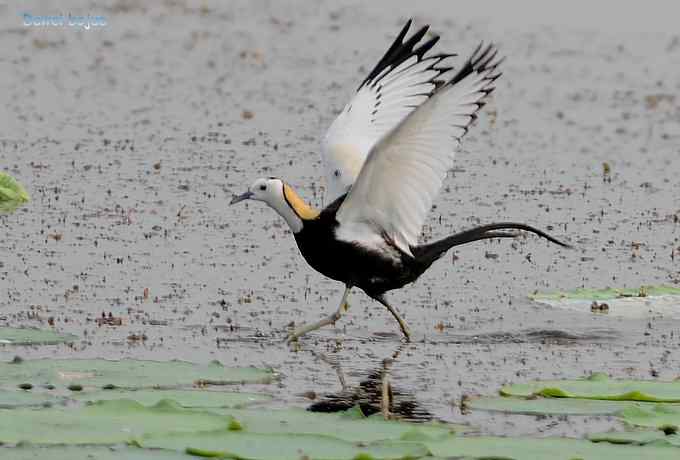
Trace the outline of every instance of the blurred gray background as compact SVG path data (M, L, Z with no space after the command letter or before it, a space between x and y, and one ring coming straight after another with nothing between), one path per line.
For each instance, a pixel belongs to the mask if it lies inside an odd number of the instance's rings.
M424 239L437 238L480 223L509 220L530 223L572 243L578 248L567 252L533 237L463 247L443 259L415 284L391 296L420 341L395 367L396 383L411 389L439 416L453 420L462 416L446 403L469 393L493 394L503 382L526 378L575 377L597 370L622 375L677 377L679 322L643 316L631 319L566 312L531 303L526 296L536 290L679 283L680 147L680 35L677 30L677 6L665 1L638 2L448 1L444 2L120 1L100 2L5 2L0 11L0 166L24 184L34 200L13 215L0 216L0 324L53 327L85 338L74 346L21 350L22 355L170 358L272 366L285 375L279 397L303 405L299 392L336 387L335 373L308 353L292 353L281 343L287 323L312 321L336 308L342 287L307 267L282 219L262 204L228 208L230 194L242 192L255 177L273 175L284 178L317 207L323 204L319 142L331 121L410 16L443 37L436 49L467 56L481 40L496 42L507 57L495 94L466 139L424 232ZM305 342L331 353L357 377L398 347L399 333L388 314L358 291L352 294L350 316ZM87 30L69 27L25 27L21 20L24 12L35 15L66 13L104 15L108 25ZM94 319L108 311L124 319L121 327L98 327ZM10 358L17 351L0 348L0 358ZM545 433L576 429L548 426Z

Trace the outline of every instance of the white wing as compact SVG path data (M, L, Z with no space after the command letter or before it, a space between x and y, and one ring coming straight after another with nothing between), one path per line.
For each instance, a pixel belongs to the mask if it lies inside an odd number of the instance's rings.
M328 204L347 192L356 179L371 148L411 112L430 97L438 86L444 82L437 78L451 68L441 66L442 60L455 55L445 54L426 56L427 52L435 45L440 37L434 37L421 43L429 27L425 26L404 41L411 24L409 20L386 53L359 87L356 94L333 122L324 139L323 152L327 189Z
M415 246L426 217L448 171L452 167L454 153L478 110L484 104L480 101L493 90L493 82L501 75L496 70L501 61L495 59L497 52L491 45L482 51L481 44L459 72L423 104L414 111L372 149L354 185L336 215L339 225L336 235L339 239L373 244L378 236L388 238L402 251L411 254L410 246Z

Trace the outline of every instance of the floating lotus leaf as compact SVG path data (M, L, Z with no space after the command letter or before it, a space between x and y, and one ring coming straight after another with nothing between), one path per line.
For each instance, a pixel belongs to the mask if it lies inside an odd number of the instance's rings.
M28 442L36 444L113 444L133 441L138 438L154 434L181 433L227 429L230 418L213 413L183 408L169 401L164 401L152 407L146 407L133 401L123 400L114 401L104 401L80 408L18 409L0 409L0 443L11 443Z
M607 442L617 444L628 444L643 445L654 444L661 445L665 444L680 447L680 435L676 434L672 434L668 435L660 430L638 430L634 431L612 432L589 435L588 439L594 442Z
M62 343L69 343L75 341L77 337L70 334L63 334L50 330L43 330L31 328L22 328L0 327L0 345L50 345Z
M593 399L624 401L671 402L680 402L680 381L669 382L637 380L613 380L602 374L595 374L589 378L576 380L548 381L537 381L524 384L515 384L503 387L500 392L502 396L513 396L528 397L534 395L546 397Z
M424 442L433 455L446 458L459 458L507 460L636 460L644 459L665 460L677 460L680 456L680 449L670 445L658 445L652 444L644 446L620 445L605 443L596 443L585 440L562 438L512 438L484 436L480 437L450 437L444 440Z
M545 293L536 293L529 296L532 300L558 300L562 299L581 300L610 300L618 298L636 298L652 296L669 295L680 295L680 288L671 286L660 285L662 286L643 286L639 288L617 288L589 289L583 288L570 291L561 291Z
M281 460L306 458L348 460L430 458L430 454L445 458L505 459L532 460L544 459L623 460L646 458L662 460L679 458L680 450L670 442L645 441L643 445L621 445L560 438L540 438L465 437L451 435L444 426L425 426L396 422L388 422L375 418L363 418L359 415L319 414L293 410L218 410L224 414L183 408L168 400L151 407L145 407L133 401L114 400L101 402L81 408L65 408L0 410L0 443L16 443L22 441L45 444L117 444L129 442L145 448L163 448L196 455L258 460ZM129 453L113 450L119 458L154 459L155 451L133 450ZM25 454L24 446L12 449L2 448L3 460ZM70 452L69 448L59 446L45 458L59 460ZM82 453L76 449L69 458L77 460ZM160 452L168 455L162 458L175 459L175 454ZM662 414L678 416L678 412L666 411ZM102 459L91 451L91 458ZM315 419L317 427L310 427ZM42 458L26 456L17 458Z
M680 318L680 288L669 286L643 286L637 289L618 289L614 288L602 289L577 289L573 291L541 293L536 293L529 296L532 300L555 307L590 313L594 301L599 304L607 303L607 314L626 317L643 317L651 315L661 315L672 318Z
M73 401L86 402L91 402L122 399L134 401L146 406L152 406L163 400L171 400L184 408L240 408L261 402L270 401L272 397L266 394L201 390L166 390L162 389L138 390L130 390L120 389L89 391L48 391L43 388L33 389L27 391L17 388L0 388L0 408L11 408L31 406L48 406L54 404L66 404Z
M118 460L192 460L197 458L192 456L178 452L163 450L145 449L121 446L111 447L85 446L52 446L48 447L32 446L23 446L14 448L0 448L0 459L5 460Z
M3 172L0 172L0 212L12 212L22 204L30 200L28 193L26 191L14 178Z
M329 435L339 439L351 442L369 442L390 440L418 441L439 439L453 435L454 432L469 431L469 427L459 425L414 423L395 421L387 421L379 417L347 416L342 413L330 414L308 412L301 409L271 410L225 410L219 412L228 415L237 421L245 431L253 433L299 434L310 434Z
M23 383L38 385L50 384L60 388L76 385L84 387L100 387L111 386L123 388L175 387L183 385L202 384L267 383L273 381L274 375L271 371L252 368L227 368L218 363L202 365L178 361L162 362L130 360L113 361L97 359L93 360L68 360L40 359L13 363L5 362L0 364L0 386L14 387Z
M680 429L680 407L663 404L659 404L651 408L630 408L626 409L619 414L625 422L633 425L657 428L664 431L677 433Z
M428 451L422 444L407 442L384 442L369 444L356 444L329 436L302 434L269 434L232 431L216 431L187 435L168 435L149 437L138 441L144 447L156 447L166 449L185 450L191 454L209 457L217 457L221 456L243 460L298 460L306 458L318 460L387 459L413 459L428 456Z
M269 401L273 398L267 394L244 393L201 390L162 390L158 389L144 390L124 390L114 389L91 392L76 392L69 395L70 398L80 401L94 401L124 399L132 400L146 406L152 406L163 400L171 400L183 407L192 408L244 407L258 402ZM2 403L2 393L0 393L0 406Z
M552 398L534 397L528 398L499 396L501 397L482 397L470 399L467 404L470 409L534 415L543 415L547 414L554 415L612 415L630 407L647 407L657 403L651 403L628 401L617 401L590 399L564 398Z
M66 400L46 392L36 392L17 389L6 390L0 389L0 409L5 409L18 407L35 406L41 406L53 404L65 401Z

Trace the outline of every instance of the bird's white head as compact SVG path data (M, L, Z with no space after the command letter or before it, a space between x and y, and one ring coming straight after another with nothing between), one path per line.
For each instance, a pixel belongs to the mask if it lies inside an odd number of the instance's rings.
M262 178L255 180L246 192L241 195L234 196L230 203L232 205L245 200L252 200L263 201L280 214L286 221L293 232L297 233L302 230L304 221L313 219L317 217L319 213L304 202L288 184L284 183L281 179L272 177L268 178Z
M254 181L245 193L238 196L234 196L230 203L232 205L242 201L250 199L252 200L263 201L273 208L276 203L284 200L283 189L284 184L283 181L277 178L269 177L271 178L260 178Z

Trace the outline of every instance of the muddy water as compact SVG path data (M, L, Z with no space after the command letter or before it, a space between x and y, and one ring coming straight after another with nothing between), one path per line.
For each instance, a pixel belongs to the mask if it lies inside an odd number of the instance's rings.
M0 357L131 357L149 359L219 360L229 365L271 366L282 374L281 384L271 389L283 404L309 405L305 392L323 393L340 389L336 371L319 357L318 352L339 363L349 383L354 385L398 349L401 337L389 314L358 291L352 294L350 314L336 326L304 338L301 351L293 352L282 342L288 324L313 321L337 308L342 287L311 270L301 258L283 221L259 203L228 208L228 199L262 174L282 176L318 207L323 203L318 141L351 92L412 12L408 4L245 2L216 3L110 1L93 13L107 16L107 26L96 30L23 28L18 11L7 5L0 16L3 54L0 64L0 98L4 112L0 126L0 165L26 185L34 200L12 216L0 216L4 235L0 244L0 324L57 328L83 337L74 346L0 348ZM439 49L469 53L480 39L497 41L508 58L494 97L467 138L423 234L429 240L481 223L512 220L547 229L578 248L568 252L530 236L513 242L484 242L462 248L442 259L416 284L390 296L412 327L417 342L403 349L392 367L392 381L440 419L471 423L488 433L578 435L617 424L607 417L543 418L462 413L457 405L463 395L494 394L502 384L537 378L575 378L600 370L617 377L676 379L680 373L680 322L659 318L627 319L562 311L531 303L526 296L536 290L670 283L680 282L677 248L680 244L680 107L678 103L680 48L678 36L643 21L585 21L539 17L523 22L520 15L478 7L469 14L449 2L416 12L418 23L430 22L443 36ZM122 326L99 326L96 319L105 311L123 319ZM27 3L27 12L50 15L45 2ZM604 178L605 161L612 171Z

